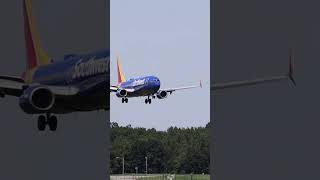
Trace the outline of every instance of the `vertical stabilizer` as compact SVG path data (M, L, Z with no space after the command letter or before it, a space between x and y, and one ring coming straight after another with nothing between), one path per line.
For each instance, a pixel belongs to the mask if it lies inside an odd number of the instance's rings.
M27 70L30 70L36 67L36 66L45 65L50 63L50 59L49 57L44 51L41 46L40 39L38 31L37 33L36 25L32 12L32 0L24 0L23 3L24 24L25 33L26 53L26 58Z
M121 57L117 56L117 63L118 77L118 84L119 84L126 81L122 70L122 66L120 62L120 58Z

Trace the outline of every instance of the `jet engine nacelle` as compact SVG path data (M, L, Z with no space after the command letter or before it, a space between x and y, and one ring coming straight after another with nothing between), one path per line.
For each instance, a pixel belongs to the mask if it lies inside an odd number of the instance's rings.
M162 99L166 98L168 94L166 91L158 91L156 95L158 97L156 98Z
M23 93L20 97L19 100L19 104L22 110L27 113L30 114L44 113L49 111L53 106L55 102L55 96L50 89L47 88L42 86L31 86L27 88L26 88Z
M118 89L116 93L117 97L123 97L127 96L127 91L124 89L119 89L119 91Z

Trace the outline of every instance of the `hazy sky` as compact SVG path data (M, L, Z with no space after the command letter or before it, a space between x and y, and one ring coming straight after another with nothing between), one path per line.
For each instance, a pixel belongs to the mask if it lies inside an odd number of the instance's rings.
M209 88L210 76L210 62L210 31L210 17L209 0L196 1L192 0L177 0L173 1L167 0L157 1L139 0L135 1L127 0L111 0L111 84L116 84L117 80L116 71L116 55L119 54L121 58L124 73L127 79L147 75L154 75L160 78L161 84L161 88L166 88L177 87L187 85L197 84L201 79L203 83L203 88L175 92L166 99L157 99L153 101L151 105L143 103L145 98L130 98L128 104L122 104L121 99L116 97L114 93L111 96L111 121L117 122L121 125L125 125L130 124L135 127L155 128L160 130L164 130L171 126L185 127L198 126L204 126L209 122L210 96Z

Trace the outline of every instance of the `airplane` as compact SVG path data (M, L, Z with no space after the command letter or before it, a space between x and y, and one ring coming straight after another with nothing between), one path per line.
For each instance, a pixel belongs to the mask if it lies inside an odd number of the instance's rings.
M151 104L152 101L150 97L152 97L152 99L159 98L157 99L162 99L167 98L169 92L170 95L171 94L175 91L195 88L200 87L202 87L201 80L199 84L200 85L194 85L181 87L164 89L160 89L161 84L159 78L155 76L145 76L136 78L132 78L128 80L126 80L123 72L121 62L120 64L119 56L117 56L117 64L118 80L118 84L110 87L110 92L115 92L117 97L121 98L122 99L122 103L128 103L128 98L137 97L146 97L145 102L145 104Z
M58 122L57 117L51 114L63 114L75 112L82 112L104 110L109 110L109 96L107 96L108 88L110 81L109 65L110 61L110 50L101 50L93 52L81 54L69 54L65 55L61 58L50 58L42 48L32 12L32 0L23 0L24 25L26 49L26 70L21 77L13 76L0 76L0 97L4 98L6 95L18 97L20 107L26 114L39 114L38 119L38 131L44 131L48 125L51 131L56 131Z
M109 101L110 97L106 94L110 83L110 50L103 50L82 54L67 54L60 58L50 58L42 48L39 35L37 31L35 21L32 12L32 0L23 0L23 6L26 54L26 71L22 73L21 77L15 76L0 75L0 97L13 96L18 98L20 107L26 114L39 114L37 126L39 131L44 131L48 125L51 131L56 131L58 120L54 114L65 114L75 112L82 112L102 110L110 110L110 105ZM157 97L160 99L166 98L168 94L178 90L202 87L201 83L198 85L167 89L160 89L160 80L154 76L149 76L142 78L131 79L126 82L122 71L121 66L118 62L118 80L119 84L116 86L110 86L110 92L116 92L117 96L122 98L122 102L128 103L128 97L143 96L147 96L145 103L151 103L150 95L153 98ZM295 84L293 77L293 54L290 59L289 73L285 75L248 81L242 81L212 85L211 90L216 90L250 85L281 80L289 78ZM141 87L147 88L141 92Z
M118 84L110 87L110 92L115 92L117 97L121 98L123 103L128 103L128 98L135 97L146 97L145 104L151 104L151 96L154 100L157 96L158 99L163 99L168 97L168 94L172 94L175 91L189 89L193 88L202 87L201 80L199 85L195 85L175 88L164 89L160 89L161 84L159 78L155 76L147 76L136 78L132 78L126 81L125 77L122 70L122 66L120 63L119 56L117 56L117 64L118 80ZM214 91L229 88L254 85L262 83L278 81L287 79L291 80L294 85L297 85L293 77L293 49L290 49L289 56L289 69L288 73L283 75L266 78L251 80L241 81L227 82L229 83L214 84L210 87L211 91Z

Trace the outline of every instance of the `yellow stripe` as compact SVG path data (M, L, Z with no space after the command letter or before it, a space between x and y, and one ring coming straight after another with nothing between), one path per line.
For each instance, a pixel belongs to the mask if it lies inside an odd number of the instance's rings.
M30 28L32 36L33 42L35 48L37 60L37 65L45 65L50 63L50 58L44 51L41 46L40 37L36 27L36 25L32 12L32 0L26 0L26 5L27 13L29 21Z
M120 62L120 58L121 57L117 56L117 60L118 72L119 74L117 75L120 75L120 81L121 83L126 81L125 77L122 70L122 66Z

